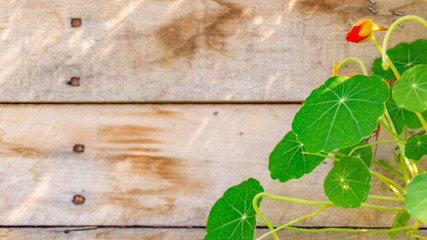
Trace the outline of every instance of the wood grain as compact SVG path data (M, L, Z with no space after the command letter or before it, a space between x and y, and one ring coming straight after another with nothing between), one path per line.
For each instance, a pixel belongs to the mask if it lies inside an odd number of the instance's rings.
M158 226L204 226L211 207L227 188L251 177L259 179L267 192L293 197L316 200L326 199L323 192L323 180L332 165L331 161L325 161L313 173L298 180L292 180L284 184L271 180L267 167L269 153L290 128L293 117L301 105L274 104L242 104L224 105L220 104L128 105L57 105L0 105L0 182L0 203L0 225L5 226ZM300 222L301 226L380 227L389 227L394 214L375 210L331 208L311 219ZM279 224L312 212L318 208L263 199L262 209L272 222ZM374 194L392 195L383 185L374 179L372 186ZM72 202L75 195L84 196L84 204L77 205ZM381 150L376 157L387 160L390 154ZM76 144L84 145L84 152L72 152Z
M81 228L51 228L39 229L29 228L17 229L11 228L9 229L0 229L0 235L1 239L15 240L22 239L32 239L55 240L59 239L64 240L114 240L118 239L129 240L161 240L168 239L191 240L202 240L205 234L205 229L172 229L132 228L103 228L99 229ZM368 240L387 239L387 234L381 233L339 233L335 232L323 233L303 233L292 231L279 231L278 236L283 239L327 240L343 239L350 240ZM393 239L400 240L410 239L402 233ZM420 230L420 236L427 236L427 230ZM266 230L257 230L256 236L260 236L261 234L266 232ZM265 240L269 240L274 239L266 237Z
M180 1L162 0L91 0L15 0L0 2L0 102L110 102L181 101L303 101L311 90L329 78L334 58L338 61L350 56L358 56L367 61L368 67L373 59L380 56L372 43L352 44L345 41L345 34L359 18L371 18L380 25L389 26L398 16L391 14L395 11L426 17L427 0L376 0L377 15L367 9L369 2L354 0L341 1L333 0L273 0L266 2L255 0L212 0L200 1L184 0ZM421 24L408 22L403 29L399 27L392 35L391 47L400 41L412 41L419 38L426 38L427 34ZM66 83L73 77L80 77L80 86L74 88ZM79 18L83 21L80 27L71 27L71 18ZM356 64L351 64L342 73L360 71ZM381 40L384 32L375 34Z

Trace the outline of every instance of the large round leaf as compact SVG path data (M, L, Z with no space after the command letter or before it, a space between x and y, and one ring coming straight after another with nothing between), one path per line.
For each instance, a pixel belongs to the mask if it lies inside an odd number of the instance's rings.
M263 188L256 179L251 178L238 185L229 188L219 200L215 203L210 212L207 223L206 229L207 233L204 240L228 239L233 240L253 240L256 224L256 214L252 206L252 201L256 194L264 191ZM259 207L261 201L257 202Z
M427 40L423 39L419 39L409 44L407 43L400 43L386 52L400 74L401 75L407 70L418 65L427 64ZM376 59L375 58L372 68L373 73L382 77L388 80L393 80L395 76L390 67L386 72L382 67L382 58L380 57Z
M277 179L281 182L287 181L291 179L297 179L301 177L305 174L312 172L325 158L317 156L312 155L302 154L300 153L306 151L302 143L298 142L294 133L290 130L285 136L276 146L270 155L269 160L269 164L268 169L270 170L272 179Z
M384 112L384 103L388 97L388 86L382 79L377 76L368 77L360 75L357 75L350 78L338 76L328 79L323 85L312 92L294 118L292 125L292 130L296 134L297 138L306 148L310 152L329 152L335 149L350 146L355 144L371 134L376 129L378 119Z
M373 154L371 146L367 146L365 147L356 149L352 154L351 156L354 156L359 158L363 160L363 162L367 165L368 169L371 165L371 161L373 156ZM344 148L338 150L338 152L344 154L344 155L348 155L355 147L358 147L366 144L366 142L367 141L363 140L358 143L352 146ZM341 155L337 154L334 156L337 158L342 158Z
M392 94L393 98L397 105L402 107L410 111L417 112L422 112L427 110L427 65L420 65L406 71L399 80L395 83L393 87Z
M407 157L414 160L419 160L425 155L427 155L427 135L415 135L411 137L410 137L407 142L405 152Z
M407 110L402 107L398 106L393 99L390 91L390 95L386 103L387 109L391 117L395 127L397 133L400 135L405 125L406 126L411 129L417 129L422 127L422 123L419 120L415 113ZM427 110L421 113L424 118L427 119Z
M370 188L371 176L368 167L364 164L360 158L351 156L342 158L338 161L330 171L324 181L324 190L327 197L338 206L345 208L356 208L360 206L362 202L366 201Z
M405 208L409 213L413 217L420 219L424 224L427 224L427 173L417 176L406 186L405 204Z

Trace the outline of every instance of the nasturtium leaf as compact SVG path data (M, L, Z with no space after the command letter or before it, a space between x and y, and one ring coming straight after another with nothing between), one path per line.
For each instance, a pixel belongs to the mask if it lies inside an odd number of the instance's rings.
M243 240L253 240L256 224L256 213L252 205L252 201L256 194L264 191L264 189L256 179L250 178L248 180L244 181L238 185L229 188L219 200L213 205L208 218L206 229L207 233L203 240L231 239L232 240L236 239ZM257 202L259 207L261 199Z
M367 146L365 147L356 149L352 154L351 156L354 156L359 158L362 159L365 164L366 164L368 168L371 166L371 162L372 156L373 155L371 146ZM364 139L358 143L352 146L344 148L338 150L338 152L343 154L346 155L350 154L350 153L353 149L353 148L367 144ZM336 158L342 158L339 154L335 155Z
M406 109L413 112L423 112L427 110L427 65L420 65L410 69L405 72L399 80L394 83L392 91L393 100L395 101L397 105Z
M399 107L394 101L391 95L391 93L386 103L387 109L394 124L397 134L401 134L404 127L405 126L406 126L411 129L417 129L423 126L422 125L415 113L407 110L402 107ZM424 118L427 119L427 110L421 113Z
M407 210L411 216L416 218L420 220L425 224L427 224L427 173L424 173L413 178L411 182L407 185L406 189L405 202L405 210Z
M392 229L404 227L406 226L410 218L410 216L408 212L404 211L402 212L398 212L395 217L391 228ZM391 232L388 234L391 239L395 238L401 231L393 231L395 232Z
M272 179L277 179L281 182L285 182L291 179L297 179L303 176L304 174L311 173L325 158L313 155L301 154L301 152L306 152L306 150L302 144L296 140L295 134L290 130L285 136L276 146L270 155L269 160L269 164L268 169L270 170Z
M408 139L405 150L406 156L407 157L414 160L419 160L425 155L427 155L427 135L414 135Z
M324 181L324 190L327 197L338 206L345 208L356 208L360 206L362 202L366 201L370 188L371 176L368 168L360 158L351 156L342 158L333 167L328 174Z
M419 39L409 44L407 43L401 43L392 48L387 50L387 54L393 63L400 74L401 75L407 70L418 65L427 64L427 40L423 39ZM385 71L382 67L382 58L380 57L374 60L372 68L372 72L377 75L390 81L394 79L394 74L390 68Z
M368 136L376 129L378 120L384 112L384 104L388 97L388 86L382 79L377 76L368 77L360 75L357 75L350 78L339 76L331 77L321 86L312 92L294 118L292 125L292 129L297 137L298 141L302 142L308 152L329 152L332 150L353 145L357 143L362 139Z

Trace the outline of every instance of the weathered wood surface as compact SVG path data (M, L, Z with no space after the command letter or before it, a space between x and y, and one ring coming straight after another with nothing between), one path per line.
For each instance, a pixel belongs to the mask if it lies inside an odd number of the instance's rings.
M211 207L227 188L251 177L258 178L268 192L293 197L316 200L326 199L323 193L323 180L333 163L326 161L311 174L299 180L292 180L285 184L270 179L267 167L269 153L290 128L293 117L300 105L275 104L207 105L201 104L167 105L0 105L0 182L0 203L0 226L40 225L53 226L81 226L86 225L119 226L204 226ZM367 209L344 209L332 208L311 219L301 222L300 226L387 227L392 223L393 214ZM308 213L318 208L264 199L262 209L273 223L280 224ZM392 194L374 178L372 192L376 194ZM75 195L85 196L85 203L77 206L71 201ZM86 147L83 153L76 153L72 151L74 144L82 144ZM387 154L380 151L377 158L387 158Z
M54 228L38 229L30 228L16 229L12 228L10 229L0 229L0 239L15 240L40 239L47 240L55 240L59 239L64 240L114 240L118 239L133 240L163 240L167 239L188 240L202 240L205 234L205 229L165 229L135 228L103 228L99 229L81 228ZM340 232L326 233L304 233L292 231L279 231L278 236L282 239L326 240L334 239L357 240L370 240L387 239L387 234L381 233L344 233ZM410 239L403 234L399 234L394 240L405 240ZM257 231L256 236L259 236L267 231L263 229ZM423 230L419 232L421 236L427 236L427 231ZM265 240L269 240L274 239L266 237Z
M0 3L0 101L5 102L19 102L72 101L76 102L149 101L303 101L311 90L329 78L334 58L339 61L349 56L358 56L370 63L378 54L373 43L353 44L345 42L345 34L359 18L371 18L380 25L389 26L398 16L391 14L395 11L427 17L427 0L376 0L377 15L367 9L369 1L349 0L345 1L329 0L274 0L261 2L257 0L213 0L199 1L117 0L113 1L97 0L13 0ZM394 32L390 47L399 41L412 41L419 38L426 38L427 33L419 23L408 23ZM71 87L65 83L72 77L81 77L80 87ZM76 29L71 27L71 18L82 18L82 25ZM377 38L381 40L384 33L377 33ZM352 65L358 71L360 66Z

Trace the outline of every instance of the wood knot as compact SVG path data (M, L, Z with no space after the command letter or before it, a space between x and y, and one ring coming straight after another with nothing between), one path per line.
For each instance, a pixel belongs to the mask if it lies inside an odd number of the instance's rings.
M82 19L80 18L72 18L71 21L71 26L74 27L80 27L82 23Z
M85 148L85 146L81 144L76 144L75 146L74 144L73 151L77 153L81 153L84 152Z
M80 205L84 203L85 201L85 197L81 195L75 195L73 198L72 202L77 205Z
M76 86L80 86L80 78L78 77L73 77L70 79L71 80L67 82L67 84L73 86L73 87Z

